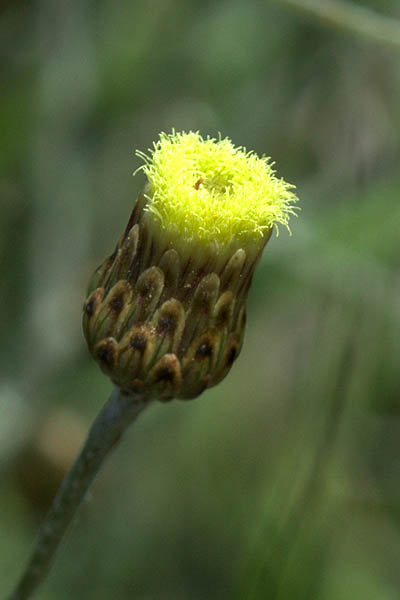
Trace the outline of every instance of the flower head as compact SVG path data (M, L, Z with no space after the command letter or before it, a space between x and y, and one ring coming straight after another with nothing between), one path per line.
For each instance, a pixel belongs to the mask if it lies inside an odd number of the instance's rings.
M163 400L194 397L224 378L241 349L245 324L245 304L255 266L276 224L287 225L296 199L289 184L276 177L269 160L235 147L229 139L203 139L199 133L174 133L162 134L148 155L139 153L144 159L143 170L148 180L144 191L139 195L126 228L114 252L96 271L92 278L84 308L83 326L89 349L102 368L125 392Z
M259 158L254 152L247 152L245 148L235 147L229 138L216 140L212 138L203 139L198 132L161 134L148 155L136 152L145 162L139 169L145 173L149 183L149 209L165 228L191 242L206 244L216 242L223 246L229 245L233 242L244 245L258 241L276 224L288 225L289 216L293 213L292 205L295 200L291 185L276 177L268 158Z

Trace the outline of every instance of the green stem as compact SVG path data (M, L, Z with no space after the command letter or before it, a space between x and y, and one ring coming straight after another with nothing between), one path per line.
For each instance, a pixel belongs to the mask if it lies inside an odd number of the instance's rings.
M352 32L376 42L400 49L400 21L392 17L380 14L366 7L358 5L350 1L336 0L278 0L278 2L283 3L308 14L326 24L332 26Z
M132 423L147 404L142 399L124 395L119 389L115 388L109 399L96 418L90 430L86 441L81 451L61 485L50 510L39 532L38 538L29 562L15 590L8 600L25 600L31 597L34 592L44 579L48 571L56 551L83 498L107 455L118 442L126 428Z

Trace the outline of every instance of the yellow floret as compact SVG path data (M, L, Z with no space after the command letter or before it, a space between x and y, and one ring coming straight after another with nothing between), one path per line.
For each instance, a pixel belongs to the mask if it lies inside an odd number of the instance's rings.
M150 185L148 210L158 218L165 229L186 239L207 243L215 241L225 245L233 241L244 243L256 241L276 224L288 225L290 215L294 214L293 205L297 198L291 190L295 187L276 177L268 158L258 156L242 147L235 147L229 138L216 140L208 137L204 140L198 132L168 134L162 133L148 155L138 151L137 155L145 161L138 170L143 170Z

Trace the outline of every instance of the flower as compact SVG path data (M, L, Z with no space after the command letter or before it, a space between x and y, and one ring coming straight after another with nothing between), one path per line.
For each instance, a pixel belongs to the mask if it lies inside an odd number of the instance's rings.
M92 278L84 308L83 327L90 351L101 367L125 393L167 400L174 398L193 398L225 377L241 349L245 324L245 304L254 269L274 227L280 224L287 226L296 198L291 185L277 177L268 159L234 146L229 139L202 138L198 132L162 134L148 154L137 153L145 162L140 168L148 178L145 188L139 195L127 226L114 252L97 270Z

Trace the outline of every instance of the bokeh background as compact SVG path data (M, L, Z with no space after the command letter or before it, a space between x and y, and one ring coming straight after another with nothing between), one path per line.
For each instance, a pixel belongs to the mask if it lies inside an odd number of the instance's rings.
M1 89L0 204L1 307L0 328L0 597L5 597L27 559L38 526L60 480L112 386L88 356L80 326L86 284L93 269L111 252L128 218L134 198L143 183L142 175L131 176L139 164L134 149L146 150L161 131L198 129L204 134L230 136L234 143L274 157L279 175L296 184L302 211L292 223L292 237L284 230L270 241L256 275L249 300L247 335L242 353L226 381L194 401L153 405L126 436L101 473L78 516L38 597L44 600L96 599L175 600L394 600L400 597L400 303L400 47L329 24L280 0L68 0L3 1L0 16ZM359 0L359 5L392 19L400 19L399 0Z

